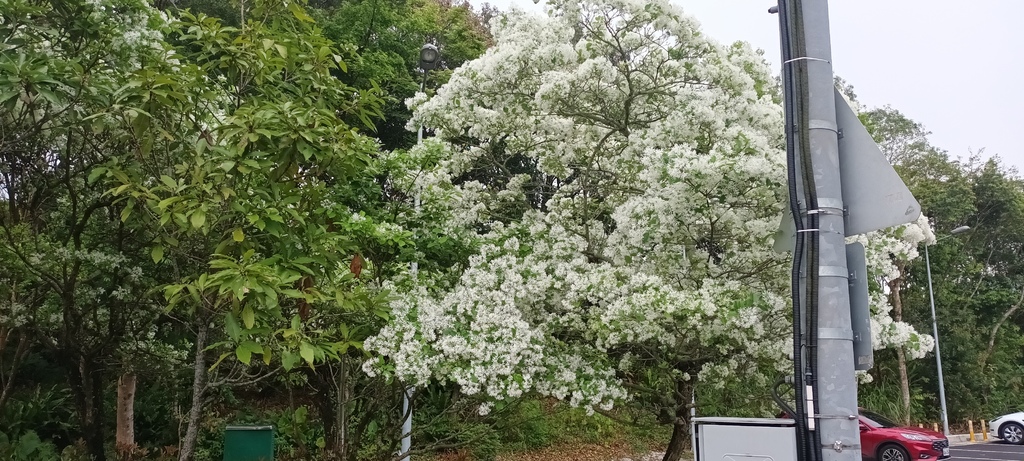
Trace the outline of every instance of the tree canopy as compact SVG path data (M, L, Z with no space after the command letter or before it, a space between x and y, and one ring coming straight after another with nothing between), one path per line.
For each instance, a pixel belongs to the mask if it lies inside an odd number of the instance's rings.
M147 3L140 0L2 0L0 15L0 324L0 456L16 459L220 459L224 424L275 420L283 459L389 459L399 448L405 387L415 386L414 454L466 448L486 460L504 448L548 440L536 421L590 427L666 426L665 432L649 431L673 461L687 448L690 412L763 417L777 413L767 389L791 368L790 255L773 250L786 195L783 114L776 81L760 52L743 43L719 44L668 1L554 0L544 16L440 0L361 0ZM909 422L937 418L933 349L924 247L929 251L951 417L978 417L1011 408L1021 386L1023 281L1020 262L1024 184L1012 167L975 153L960 159L930 144L926 128L892 107L859 108L851 84L836 82L920 202L926 215L914 223L849 239L867 246L876 368L861 375L861 403ZM416 65L422 44L438 46L443 62L428 74ZM953 236L948 232L965 224L974 230Z

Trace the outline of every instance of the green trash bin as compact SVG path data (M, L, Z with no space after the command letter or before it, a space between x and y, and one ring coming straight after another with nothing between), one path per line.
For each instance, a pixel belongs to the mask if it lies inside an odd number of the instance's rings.
M273 426L267 425L263 426L249 425L226 426L224 444L224 454L223 461L273 461L274 457L273 444L274 435Z

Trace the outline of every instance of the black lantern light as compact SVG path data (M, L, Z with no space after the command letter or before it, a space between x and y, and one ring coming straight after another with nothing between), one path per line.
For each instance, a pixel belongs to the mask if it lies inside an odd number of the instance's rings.
M419 58L419 67L426 71L435 69L437 66L439 61L440 55L438 48L431 44L424 44L420 51Z

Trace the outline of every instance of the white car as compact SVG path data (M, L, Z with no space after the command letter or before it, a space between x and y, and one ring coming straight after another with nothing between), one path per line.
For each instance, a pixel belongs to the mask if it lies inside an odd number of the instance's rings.
M989 436L999 438L1007 442L1015 444L1024 444L1024 412L1016 412L995 418L989 421Z

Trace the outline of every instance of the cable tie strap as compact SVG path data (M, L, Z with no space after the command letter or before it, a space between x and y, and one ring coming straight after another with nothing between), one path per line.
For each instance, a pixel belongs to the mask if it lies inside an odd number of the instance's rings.
M844 216L845 214L843 210L839 210L831 208L818 208L820 209L809 210L805 213L808 215L819 214L823 215L827 215Z
M789 64L794 62L803 60L810 61L814 61L827 63L831 64L831 62L825 59L806 56L802 56L804 57L799 57L793 58L789 60L783 61L783 64Z

